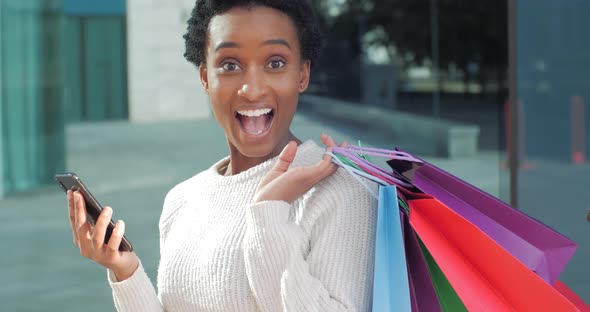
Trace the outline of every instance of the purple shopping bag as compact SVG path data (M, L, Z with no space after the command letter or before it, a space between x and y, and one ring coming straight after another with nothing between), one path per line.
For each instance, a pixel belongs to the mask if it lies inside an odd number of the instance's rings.
M454 176L428 163L425 162L413 172L413 184L422 191L433 196L479 228L519 260L551 285L555 283L577 248L577 244L539 221L531 217ZM387 162L396 172L403 173L410 168L407 161L393 159Z
M409 224L409 221L406 215L400 211L400 216L402 220L402 229L404 236L405 247L410 290L412 312L440 312L441 308L426 262L421 252L419 243Z

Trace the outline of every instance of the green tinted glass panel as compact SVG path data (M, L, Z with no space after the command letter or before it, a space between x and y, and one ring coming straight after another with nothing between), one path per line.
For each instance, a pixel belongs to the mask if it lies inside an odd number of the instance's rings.
M68 61L65 65L66 80L65 95L66 114L68 122L113 120L113 119L126 119L128 115L126 67L125 18L120 16L66 16L65 21L66 25L65 34L64 52Z
M85 69L83 74L84 82L84 91L85 111L87 120L123 119L127 117L125 51L125 40L123 24L121 17L88 17L83 23L83 58Z
M77 17L66 16L64 34L65 38L64 43L64 51L65 57L68 61L64 63L65 84L64 91L64 101L66 117L67 122L75 122L83 120L82 109L83 105L82 96L82 73L83 63L81 57L81 19Z
M61 12L57 4L61 1L1 0L0 37L2 44L0 48L2 92L0 99L1 116L0 143L2 150L2 189L1 193L25 190L49 182L55 170L64 170L64 137L61 98L63 82L61 74L60 41L60 28Z

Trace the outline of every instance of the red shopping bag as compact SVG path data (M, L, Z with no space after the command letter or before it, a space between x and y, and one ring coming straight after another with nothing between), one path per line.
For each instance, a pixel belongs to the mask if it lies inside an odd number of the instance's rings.
M566 285L562 282L558 280L554 285L555 288L581 311L586 312L590 312L590 306L589 306L580 298Z
M410 207L410 223L469 311L579 311L579 309L556 289L546 282L473 224L433 197L407 200Z

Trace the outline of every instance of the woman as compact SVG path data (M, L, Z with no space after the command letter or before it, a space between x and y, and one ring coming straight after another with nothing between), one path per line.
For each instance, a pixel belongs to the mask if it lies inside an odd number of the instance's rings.
M158 295L135 253L116 251L124 232L123 221L118 222L108 244L103 244L104 234L113 209L107 207L93 228L87 223L81 194L68 192L70 216L75 242L83 255L106 267L116 307L121 311L363 311L369 310L371 296L376 213L375 204L369 193L345 172L336 168L313 141L301 142L289 129L300 95L308 86L311 66L316 62L321 42L316 22L308 3L303 0L218 1L214 0L198 0L190 18L186 40L186 58L199 67L201 82L210 99L215 117L225 133L230 154L206 170L174 187L166 197L159 224L161 257L158 272ZM322 135L321 139L326 146L336 146L332 138Z

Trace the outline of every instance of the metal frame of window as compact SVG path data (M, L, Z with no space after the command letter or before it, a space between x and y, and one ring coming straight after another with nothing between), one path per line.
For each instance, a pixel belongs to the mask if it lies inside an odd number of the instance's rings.
M5 192L4 187L4 153L3 130L3 109L4 111L3 102L3 69L3 50L0 46L0 198L2 198ZM0 40L2 39L3 25L3 2L4 1L0 0Z
M511 131L508 135L510 136L508 150L509 148L510 192L510 204L514 207L518 207L518 179L519 157L518 152L519 148L518 144L519 130L518 116L519 112L518 107L517 80L517 49L516 26L516 0L508 0L508 66L509 110L509 120L504 121L509 123Z

